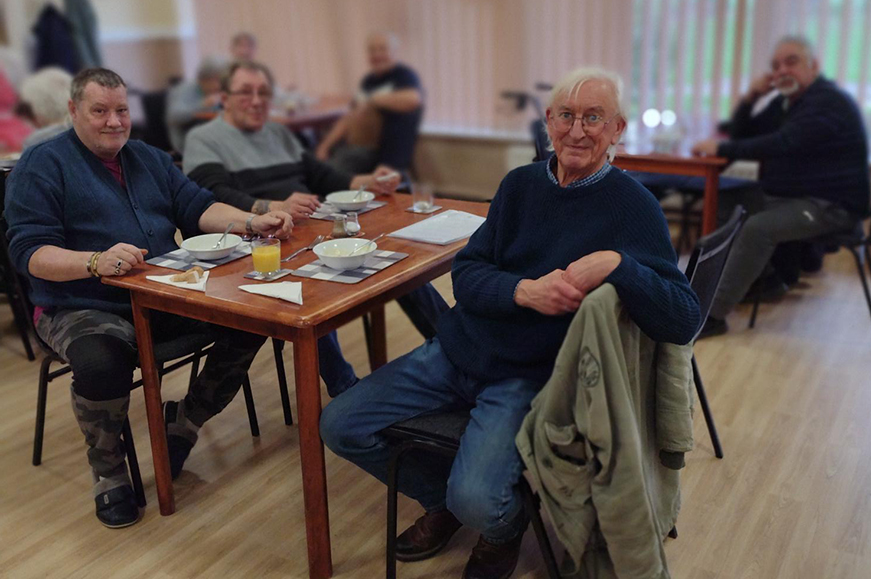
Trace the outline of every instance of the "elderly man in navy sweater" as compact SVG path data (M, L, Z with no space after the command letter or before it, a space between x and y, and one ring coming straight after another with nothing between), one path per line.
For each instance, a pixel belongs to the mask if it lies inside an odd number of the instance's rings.
M517 487L523 464L513 442L533 398L551 375L556 357L573 316L586 294L603 283L613 284L628 311L641 330L655 340L683 344L691 340L700 322L698 299L677 266L665 220L656 199L636 181L609 164L609 155L625 128L619 78L605 71L580 69L566 76L553 90L547 112L547 130L556 153L547 160L516 169L505 177L493 201L487 219L455 259L452 274L457 305L441 317L437 336L409 354L379 369L325 407L321 420L321 434L328 447L383 481L387 472L389 442L379 431L392 424L425 413L471 408L471 419L452 465L432 458L409 458L398 482L400 491L419 502L427 512L398 538L398 559L405 561L423 560L439 552L462 523L482 533L463 573L467 579L509 577L516 566L521 538L527 525Z
M819 67L811 46L803 37L788 36L778 41L771 61L772 70L754 81L734 113L730 140L708 140L695 144L694 153L723 156L732 159L753 159L761 162L760 188L741 198L751 213L736 241L724 270L720 286L700 338L727 332L725 318L764 270L778 243L807 239L853 227L869 210L868 145L860 112L854 100L832 82L819 74ZM753 114L759 99L773 90L780 93L757 114ZM731 199L724 197L727 207Z
M222 231L232 221L235 231L287 237L293 225L289 214L280 211L257 215L215 202L212 194L186 178L165 153L137 141L129 141L130 123L125 82L114 72L101 68L83 70L73 79L69 107L73 128L50 140L27 149L7 181L6 207L11 256L18 270L29 276L32 300L40 312L36 326L39 335L72 367L72 406L88 447L87 454L93 475L97 517L104 525L117 529L137 522L139 513L128 475L120 434L127 416L132 378L138 357L128 292L102 284L100 276L122 276L143 262L146 254L160 255L178 248L173 238L178 227L185 234ZM191 332L214 335L215 342L201 373L183 400L165 404L170 464L175 479L196 440L199 427L231 402L265 338L174 316L155 314L151 320L156 341Z

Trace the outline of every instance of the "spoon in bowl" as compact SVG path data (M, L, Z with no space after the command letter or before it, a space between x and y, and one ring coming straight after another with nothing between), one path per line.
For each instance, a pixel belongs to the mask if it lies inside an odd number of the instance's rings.
M222 237L215 244L212 249L223 248L227 235L234 225L234 223L232 222L227 225L227 226L223 233Z
M385 236L387 234L382 233L353 250L348 256L352 256L360 252L364 248L372 244L376 241Z

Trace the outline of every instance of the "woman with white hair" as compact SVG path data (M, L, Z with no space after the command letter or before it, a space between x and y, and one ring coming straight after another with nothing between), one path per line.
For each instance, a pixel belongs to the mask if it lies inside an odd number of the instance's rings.
M57 67L47 67L24 80L21 89L20 100L29 107L32 121L37 128L23 143L24 149L47 140L69 129L71 125L68 109L72 76L66 71Z
M580 68L567 76L554 88L546 114L547 130L555 153L550 159L515 169L503 179L485 221L454 260L452 275L456 306L441 316L437 336L409 354L379 369L333 400L321 415L320 432L326 446L383 481L394 442L380 433L385 427L422 414L471 408L471 419L462 437L459 452L451 465L430 457L407 459L398 481L399 490L420 503L426 513L397 538L397 559L412 562L435 556L463 524L482 533L463 572L464 579L507 578L513 573L527 522L517 484L524 467L514 441L532 401L554 370L556 357L574 315L587 294L605 282L612 284L634 322L653 340L685 344L693 338L700 321L698 299L678 266L665 220L656 199L634 179L610 165L609 158L626 125L620 102L621 80L610 72Z

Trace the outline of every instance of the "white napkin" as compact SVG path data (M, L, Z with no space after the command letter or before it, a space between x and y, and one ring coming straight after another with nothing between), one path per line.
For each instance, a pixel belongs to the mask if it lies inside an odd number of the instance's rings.
M302 282L285 282L262 284L239 285L239 289L251 293L265 296L278 298L283 300L302 305Z
M200 279L200 281L196 283L192 283L171 281L171 279L175 274L160 276L146 276L146 279L157 282L185 289L203 292L205 292L206 281L207 281L209 275L209 271L205 271Z

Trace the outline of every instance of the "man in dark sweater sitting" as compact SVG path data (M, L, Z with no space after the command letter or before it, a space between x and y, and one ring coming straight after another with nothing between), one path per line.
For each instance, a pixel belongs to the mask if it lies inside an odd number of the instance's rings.
M86 440L88 460L93 474L96 515L105 526L116 528L135 524L140 515L128 475L121 435L126 418L138 355L129 291L100 283L100 276L123 276L142 263L146 255L159 256L179 248L173 239L178 227L185 235L223 231L228 224L236 223L234 231L288 237L293 221L284 211L257 215L215 201L213 195L185 177L167 154L138 141L128 141L131 127L125 82L113 71L98 68L81 71L72 81L69 108L73 128L26 151L9 177L5 202L10 254L17 269L29 278L31 298L37 309L36 331L71 368L73 411ZM164 404L172 477L177 477L198 436L198 429L233 399L265 337L155 311L150 319L155 340L159 342L185 334L207 334L215 340L204 367L183 400Z
M614 74L582 68L566 76L553 90L547 112L547 130L556 153L547 160L519 168L506 175L492 203L488 217L454 261L452 275L457 305L442 316L436 337L405 356L376 371L326 407L321 418L321 435L328 448L384 481L391 444L379 431L392 424L425 413L472 407L471 419L452 465L432 458L407 458L399 480L399 490L420 503L427 512L398 538L397 557L404 561L422 560L437 553L463 523L482 533L463 574L464 578L508 578L516 566L521 538L527 524L517 486L523 466L513 441L531 402L553 371L556 356L575 312L587 293L604 283L612 283L633 320L653 340L683 344L691 340L700 323L698 299L677 266L665 219L655 198L637 182L609 164L609 155L627 125L620 105L620 81Z
M333 168L308 153L286 127L268 120L274 82L269 68L257 62L238 62L231 65L222 80L222 101L225 111L213 120L190 131L186 139L183 167L189 177L212 192L219 201L258 214L276 210L286 211L298 222L309 217L320 205L318 197L339 190L356 189L362 186L376 193L392 193L399 182L399 177L386 168L370 174L351 175ZM343 357L335 330L318 341L321 373L330 395L335 397L358 381L354 370ZM447 302L428 284L397 300L424 336L432 335L439 316L448 309Z
M727 141L709 140L695 144L695 154L724 156L733 159L752 159L761 161L760 188L741 198L751 213L733 247L708 319L700 338L727 332L725 318L763 271L779 243L812 238L837 231L851 229L869 211L869 179L867 139L859 110L854 100L831 81L821 76L811 45L802 37L785 37L778 42L772 58L772 71L755 80L737 108L732 120L731 137ZM780 93L757 114L753 114L757 101L774 89ZM724 196L725 209L736 201Z

